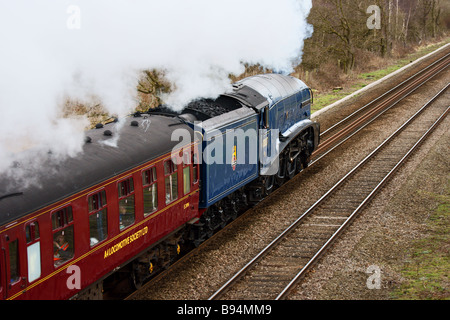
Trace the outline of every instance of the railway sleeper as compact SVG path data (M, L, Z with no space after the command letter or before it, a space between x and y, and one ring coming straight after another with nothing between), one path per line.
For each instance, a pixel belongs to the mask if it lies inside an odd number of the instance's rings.
M274 287L278 287L281 285L277 282L283 281L281 282L290 282L292 279L292 272L286 272L284 273L270 274L251 276L250 280L253 285L257 282L258 283L264 283L265 286L269 283L273 283Z

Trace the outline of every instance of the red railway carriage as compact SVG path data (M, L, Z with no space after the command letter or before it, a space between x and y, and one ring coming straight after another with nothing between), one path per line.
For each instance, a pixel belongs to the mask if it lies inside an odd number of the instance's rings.
M183 128L193 136L192 130L176 118L153 115L137 116L108 124L87 132L86 143L78 156L62 161L53 161L50 153L48 161L38 174L38 183L21 180L15 183L5 176L0 178L0 299L66 299L74 297L86 298L101 297L107 283L124 269L137 284L158 267L162 268L177 255L182 241L181 230L199 217L199 167L192 160L198 151L196 143L188 142L184 144L169 140L173 129Z

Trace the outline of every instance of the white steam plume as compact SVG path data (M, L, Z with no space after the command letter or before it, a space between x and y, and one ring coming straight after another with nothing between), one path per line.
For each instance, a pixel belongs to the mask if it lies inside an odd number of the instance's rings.
M92 93L99 97L110 113L122 115L134 108L136 103L136 87L139 71L151 68L164 70L168 80L172 82L176 90L164 99L176 109L199 97L213 97L230 87L229 73L237 75L244 71L244 63L256 64L288 74L300 62L304 39L310 36L313 28L305 21L312 6L311 0L69 0L0 0L0 172L8 170L13 162L19 159L17 152L26 149L35 149L37 154L51 150L54 155L72 156L82 150L85 119L71 120L58 118L60 104L65 95L83 100Z

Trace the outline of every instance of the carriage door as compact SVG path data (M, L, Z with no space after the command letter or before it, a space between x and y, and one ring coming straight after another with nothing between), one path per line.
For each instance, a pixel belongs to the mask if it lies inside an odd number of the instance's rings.
M39 224L36 220L32 222L27 224L25 228L26 239L27 257L27 267L28 283L32 282L39 278L41 274L41 258Z
M13 230L9 230L4 236L4 244L5 244L2 248L3 255L6 263L6 292L8 298L13 296L26 288L26 277L22 276L21 270L23 261L21 261L20 246L20 240L17 235Z

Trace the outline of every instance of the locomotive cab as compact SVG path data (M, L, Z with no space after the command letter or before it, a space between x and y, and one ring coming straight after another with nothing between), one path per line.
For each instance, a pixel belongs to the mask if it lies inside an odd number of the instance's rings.
M252 108L259 113L260 121L261 138L260 143L261 161L260 176L271 176L277 174L278 180L291 177L303 167L307 166L310 156L318 145L320 128L319 124L310 120L311 115L312 93L311 89L302 81L293 77L276 74L268 74L264 75L258 75L244 79L239 82L238 88L248 88L265 98L264 102L260 102ZM235 96L239 95L238 91Z

